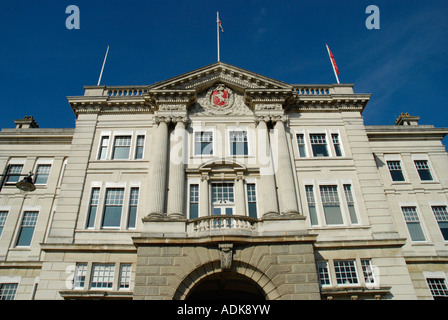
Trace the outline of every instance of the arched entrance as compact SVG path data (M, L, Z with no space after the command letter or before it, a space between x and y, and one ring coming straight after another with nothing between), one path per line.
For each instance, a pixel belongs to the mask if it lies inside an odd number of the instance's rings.
M232 272L220 272L211 275L201 280L191 289L186 298L188 300L262 300L266 299L264 292L256 282L245 276Z

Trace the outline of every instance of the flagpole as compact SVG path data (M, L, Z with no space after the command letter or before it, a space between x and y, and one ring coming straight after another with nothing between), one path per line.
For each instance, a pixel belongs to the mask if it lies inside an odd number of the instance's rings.
M104 69L108 53L109 49L109 45L108 45L105 56L102 67L98 82L97 86L98 85L99 87L101 80Z
M220 60L220 46L219 29L219 11L217 11L217 53L218 63Z
M338 84L340 84L339 79L337 75L337 73L332 61L330 51L328 45L326 44L327 51L330 59L330 61L332 65L335 76Z

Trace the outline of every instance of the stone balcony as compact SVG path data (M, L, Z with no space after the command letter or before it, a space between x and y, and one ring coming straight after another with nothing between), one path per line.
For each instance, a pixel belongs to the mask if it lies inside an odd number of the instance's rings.
M228 235L233 236L249 236L253 237L260 236L266 236L303 235L307 234L304 215L277 215L273 217L263 218L254 218L246 216L230 215L214 215L196 218L191 220L183 219L175 219L168 217L151 218L147 217L143 219L144 226L142 234L142 237L179 237L194 238L196 237Z

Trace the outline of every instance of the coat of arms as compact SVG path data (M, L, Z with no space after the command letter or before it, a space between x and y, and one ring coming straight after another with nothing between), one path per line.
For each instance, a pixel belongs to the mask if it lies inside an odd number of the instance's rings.
M211 103L212 107L217 108L215 109L221 110L230 106L231 98L232 91L223 84L218 84L212 92L211 97Z

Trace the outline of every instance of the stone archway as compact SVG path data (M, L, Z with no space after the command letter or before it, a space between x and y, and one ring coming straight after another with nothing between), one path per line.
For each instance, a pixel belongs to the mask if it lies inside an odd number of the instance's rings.
M253 280L245 276L232 272L219 272L204 278L195 284L186 297L186 300L262 300L266 300L266 295L260 286Z

